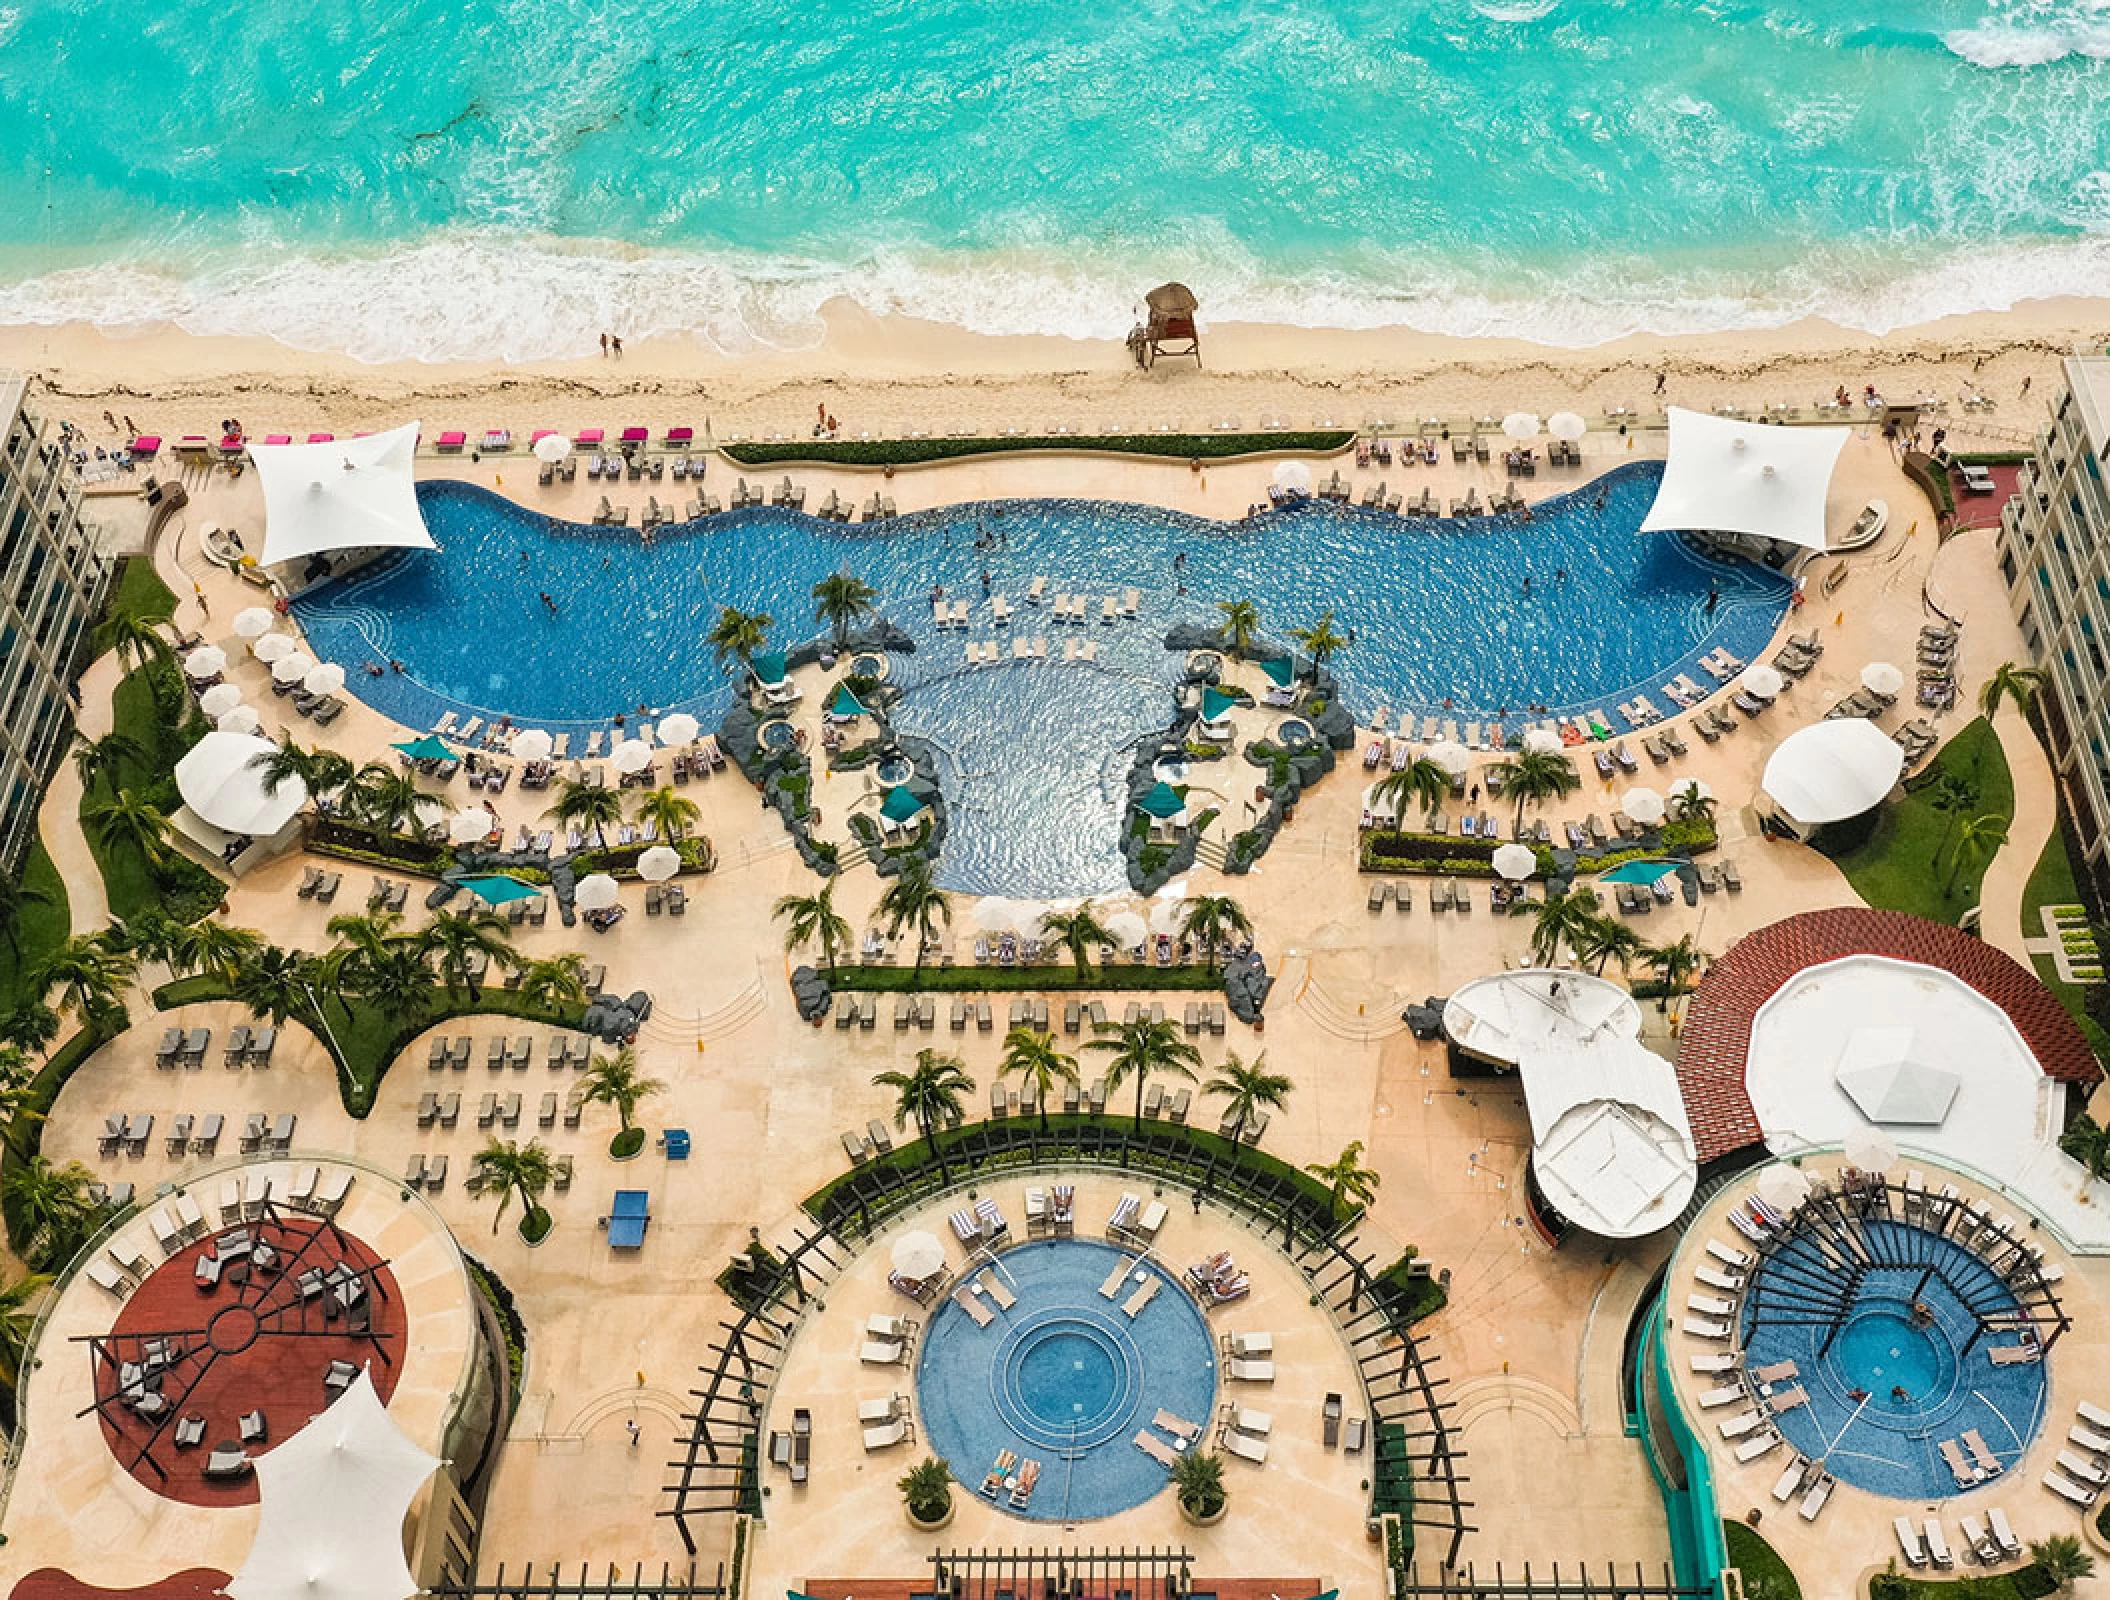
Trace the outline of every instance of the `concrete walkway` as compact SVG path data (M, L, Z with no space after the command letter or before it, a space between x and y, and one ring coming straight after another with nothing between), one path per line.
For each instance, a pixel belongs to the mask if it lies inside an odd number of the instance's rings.
M1984 875L1980 897L1982 938L2035 971L2023 924L2023 896L2027 883L2056 824L2056 785L2047 758L2023 715L2007 708L1993 722L2014 783L2014 815L2007 842L1996 855Z

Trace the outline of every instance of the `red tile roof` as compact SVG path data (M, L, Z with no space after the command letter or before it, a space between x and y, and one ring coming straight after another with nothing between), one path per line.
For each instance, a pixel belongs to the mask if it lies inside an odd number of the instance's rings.
M2004 1010L2048 1076L2068 1082L2093 1086L2103 1074L2087 1042L2067 1012L2034 975L2003 952L1960 930L1902 913L1862 908L1837 908L1790 917L1749 934L1712 965L1686 1008L1676 1068L1700 1160L1706 1161L1759 1141L1763 1133L1744 1085L1752 1025L1757 1012L1792 977L1804 968L1865 953L1921 964L1949 972Z

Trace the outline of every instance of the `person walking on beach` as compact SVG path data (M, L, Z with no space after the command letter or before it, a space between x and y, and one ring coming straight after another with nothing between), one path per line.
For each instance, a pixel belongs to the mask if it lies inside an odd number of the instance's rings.
M1665 373L1660 372L1656 375L1654 392L1657 397L1662 397L1667 391L1667 377Z
M2020 394L2021 397L2026 397L2030 391L2031 386L2033 379L2033 375L2026 375L2021 385Z
M605 331L600 334L599 341L602 355L604 359L609 355L610 335Z
M640 1442L641 1432L638 1422L634 1419L626 1419L626 1427L629 1439L629 1445L632 1450L636 1450Z
M612 356L616 359L621 359L623 355L623 342L620 335L611 334L610 343Z

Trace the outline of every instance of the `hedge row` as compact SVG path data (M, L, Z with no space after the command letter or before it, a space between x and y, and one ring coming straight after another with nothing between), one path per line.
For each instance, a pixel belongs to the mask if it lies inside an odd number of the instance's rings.
M925 966L920 972L911 965L838 966L830 975L831 987L840 992L900 993L911 992L955 993L1068 992L1178 990L1222 990L1222 975L1211 966L1192 964L1181 966L1093 966L1080 981L1072 965L1023 967Z
M1214 460L1270 452L1330 455L1349 448L1356 436L1349 430L1261 433L1069 436L1049 435L1013 438L750 442L721 446L721 454L738 465L756 468L784 464L852 466L902 466L992 454L1031 451L1088 451L1178 459Z

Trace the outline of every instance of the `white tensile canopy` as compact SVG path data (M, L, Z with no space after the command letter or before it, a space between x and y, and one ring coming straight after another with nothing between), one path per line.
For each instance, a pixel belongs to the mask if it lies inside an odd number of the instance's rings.
M400 1431L375 1392L368 1372L363 1371L336 1402L254 1463L261 1496L259 1525L249 1556L226 1588L233 1600L405 1600L420 1590L403 1554L403 1526L412 1502L439 1462Z
M1607 981L1574 971L1528 969L1471 981L1451 996L1444 1013L1445 1029L1462 1048L1493 1061L1514 1063L1523 1086L1533 1133L1532 1168L1547 1199L1569 1222L1605 1238L1639 1237L1673 1224L1694 1191L1697 1175L1695 1146L1673 1066L1639 1044L1640 1015L1630 993Z
M420 424L413 422L387 432L317 444L253 445L248 448L264 494L266 532L261 564L270 566L348 550L436 547L418 507L412 471Z
M231 835L272 836L292 820L309 797L299 778L289 775L274 793L266 792L259 760L272 756L279 749L272 741L252 734L216 731L208 733L176 764L174 775L183 803L208 825Z
M1761 787L1790 821L1811 827L1857 816L1877 805L1897 782L1903 770L1903 752L1899 745L1866 718L1848 717L1817 722L1793 732L1775 749L1762 774Z
M1844 1044L1835 1071L1835 1082L1871 1123L1939 1127L1946 1119L1961 1086L1956 1073L1915 1049L1917 1029L1904 1026L1870 1026L1857 1029Z
M1734 533L1781 541L1817 551L1826 549L1825 505L1834 466L1852 430L1842 427L1795 427L1763 425L1673 407L1669 411L1669 452L1656 497L1640 527L1643 532L1682 531Z

